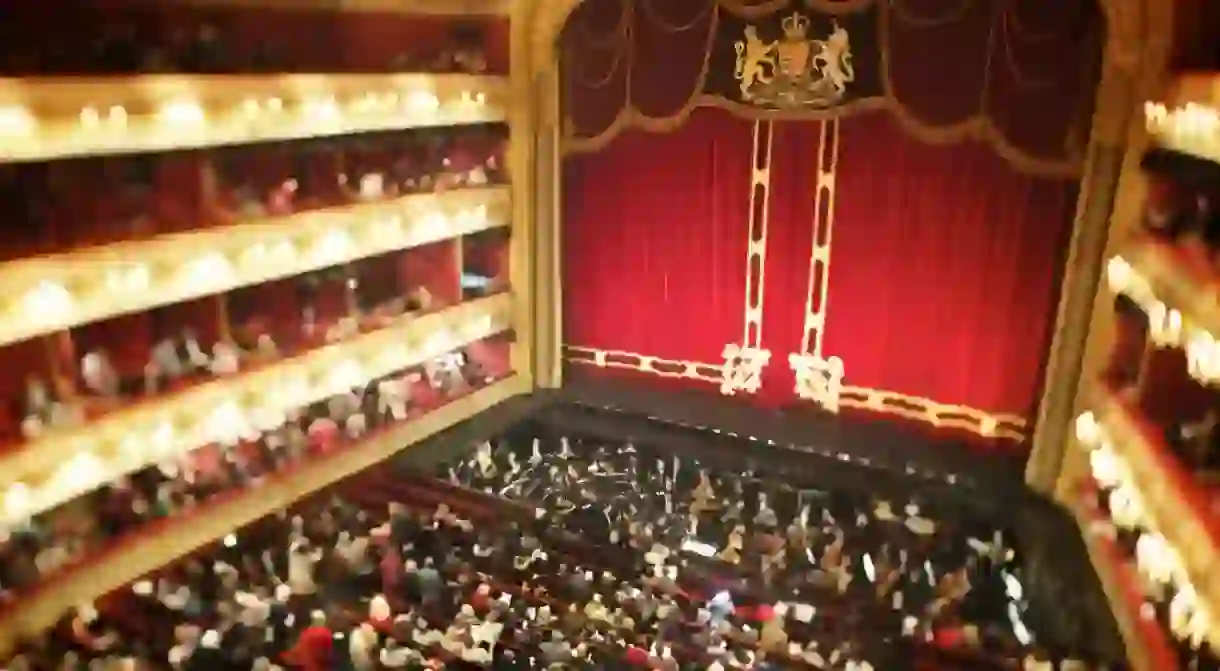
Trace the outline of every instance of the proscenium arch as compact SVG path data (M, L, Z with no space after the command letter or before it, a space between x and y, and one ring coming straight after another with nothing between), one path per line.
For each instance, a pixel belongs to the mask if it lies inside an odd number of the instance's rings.
M1097 87L1088 153L1058 301L1054 336L1051 343L1026 476L1029 485L1049 495L1054 493L1064 466L1072 419L1077 414L1081 375L1104 354L1108 339L1088 338L1091 325L1102 322L1106 302L1097 291L1112 226L1131 221L1144 196L1138 180L1138 156L1146 141L1140 112L1143 101L1156 96L1164 80L1173 47L1178 0L1097 0L1107 26L1101 76ZM533 78L558 78L560 34L572 13L584 0L535 0L530 29L530 67ZM539 180L537 195L557 203L560 180L557 151L541 169L549 178ZM554 243L558 243L559 207L550 208ZM558 111L558 99L537 101L541 107ZM551 86L546 96L558 98L558 87ZM559 352L548 353L557 370ZM560 281L557 267L550 274L552 283ZM558 318L552 318L550 328L559 329ZM557 351L560 335L553 335L553 346ZM551 300L558 300L560 287L556 287Z

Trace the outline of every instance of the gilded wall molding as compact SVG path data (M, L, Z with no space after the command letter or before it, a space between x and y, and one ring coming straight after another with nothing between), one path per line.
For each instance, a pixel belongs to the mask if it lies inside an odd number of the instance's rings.
M531 33L539 8L538 4L518 1L513 4L510 22L510 87L511 95L508 113L510 140L508 161L511 180L512 214L509 267L511 285L516 288L517 302L514 306L514 321L516 336L511 351L513 370L528 378L532 386L536 371L535 364L534 332L536 327L536 307L538 298L534 278L534 230L536 219L535 181L534 166L537 160L534 140L538 132L539 113L533 91L533 47Z
M1109 256L1123 222L1133 222L1145 195L1138 165L1147 137L1140 111L1142 101L1152 96L1162 82L1168 62L1174 27L1174 3L1155 0L1099 0L1108 25L1101 77L1096 98L1085 176L1082 183L1061 286L1054 333L1048 357L1043 394L1037 413L1032 450L1025 475L1030 486L1045 493L1075 491L1063 478L1072 420L1081 406L1079 381L1095 370L1109 348L1109 302L1099 290L1103 260Z
M671 133L682 127L698 108L713 107L750 121L827 121L883 109L898 121L908 134L927 144L954 144L973 139L986 144L1018 171L1042 177L1080 179L1085 165L1086 151L1073 151L1062 157L1046 157L1021 148L992 117L985 104L965 118L944 124L924 120L896 94L890 72L889 37L893 20L927 27L958 20L977 0L962 0L953 10L934 17L921 17L908 13L897 0L877 15L880 43L881 93L830 107L794 107L770 109L704 92L722 13L751 20L772 15L796 0L775 0L746 4L738 0L709 0L706 11L682 26L665 26L651 4L657 0L627 0L619 27L598 35L589 34L574 23L578 41L614 49L614 57L604 76L596 76L581 85L595 89L609 83L620 69L626 68L625 89L632 90L632 74L635 62L634 44L626 34L636 8L671 32L684 32L706 24L706 44L700 73L688 99L672 113L658 116L641 111L629 94L611 122L591 136L575 136L569 131L562 146L565 153L589 153L603 150L626 130L641 130L652 133ZM847 14L868 8L876 0L803 0L806 7L827 14ZM990 41L998 40L994 24Z
M562 380L562 356L561 345L563 310L563 290L561 276L562 231L560 225L562 209L562 193L559 186L561 171L560 145L561 141L560 89L559 72L550 68L536 73L533 84L539 119L535 151L534 217L533 248L535 306L534 345L535 383L542 388L558 388Z

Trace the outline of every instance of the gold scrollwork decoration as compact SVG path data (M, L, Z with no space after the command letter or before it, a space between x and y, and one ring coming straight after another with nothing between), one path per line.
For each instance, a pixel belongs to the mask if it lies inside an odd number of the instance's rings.
M572 14L563 30L572 30L574 34L574 39L580 43L583 48L604 48L621 46L629 37L632 17L631 6L635 0L620 0L621 10L619 20L613 28L604 34L594 34L589 27L589 19Z
M701 69L694 86L694 94L681 108L671 115L654 117L643 114L635 106L631 98L632 84L632 71L634 64L634 50L632 49L627 61L628 68L624 103L610 124L596 135L587 137L575 137L566 132L562 149L564 153L589 153L599 151L607 146L622 132L630 128L636 128L655 133L675 131L683 125L701 102L701 92L705 86L708 74L711 50L719 24L718 6L713 11L708 26Z
M1062 26L1056 26L1038 31L1027 28L1017 6L1020 0L1007 0L1007 5L1003 12L1003 20L1008 23L1013 35L1025 42L1032 43L1043 42L1053 39L1062 31ZM1074 21L1067 21L1069 29L1077 25ZM1084 2L1080 7L1089 7ZM1086 11L1084 8L1078 11Z
M984 142L1019 172L1047 178L1071 178L1080 176L1084 166L1083 156L1073 154L1060 158L1040 157L1016 146L983 110L970 117L954 123L941 125L925 121L905 106L895 93L890 75L890 16L883 6L879 11L883 97L857 99L831 108L764 108L703 93L710 65L711 48L719 26L719 11L744 12L744 17L764 16L787 6L787 1L737 6L730 0L708 0L714 7L707 25L704 59L690 99L671 115L652 116L641 113L631 99L634 50L623 53L627 69L625 101L612 122L595 135L581 136L565 133L563 153L589 153L603 150L622 132L628 129L638 129L648 132L672 132L680 128L698 107L715 107L749 120L817 121L848 116L856 113L885 110L894 115L907 133L928 144L950 144L972 139ZM834 3L852 5L856 2Z
M1002 45L1005 58L1005 64L1017 86L1025 90L1054 88L1061 80L1055 77L1038 78L1030 77L1018 61L1013 48L1013 37L1014 31L1011 26L1010 14L1006 12L1001 16L999 30L1000 30L999 41ZM1069 68L1061 68L1061 71L1070 73L1074 70Z
M1024 417L1007 413L993 413L961 405L939 403L933 400L890 391L859 387L843 387L840 399L841 407L858 409L901 417L937 427L964 431L989 438L1023 441L1027 433L1027 423ZM718 386L723 383L723 364L667 359L632 352L563 345L564 360L571 364L632 371L665 378L693 380Z
M769 0L758 2L748 2L744 0L709 0L711 4L738 17L748 19L755 19L769 16L787 8L790 0Z
M694 380L720 386L723 378L723 364L668 359L618 350L607 350L569 345L563 345L564 360L573 364L595 366L601 368L628 370L665 378Z
M838 15L859 12L869 8L879 0L803 0L806 8L823 14Z
M792 0L765 0L761 2L747 2L743 0L708 0L720 8L738 17L748 19L755 19L769 16L781 11L788 11ZM822 14L833 15L841 15L860 12L874 5L879 0L804 0L805 7Z
M583 66L587 67L586 63L579 62L586 59L572 59L578 62L569 65L571 73L571 83L585 89L591 90L604 88L612 83L622 67L628 68L628 77L631 66L629 55L632 50L632 46L625 42L624 44L615 46L616 51L604 74L591 76L586 73Z
M1027 438L1027 422L1025 418L1011 413L994 413L958 404L947 404L923 397L913 396L891 391L852 386L844 386L839 400L841 407L867 410L897 416L931 425L935 427L962 430L988 438L998 438L1021 442Z
M889 0L888 7L901 22L908 26L918 28L933 28L958 22L970 12L977 0L961 0L956 6L952 6L946 11L935 16L921 16L902 5L909 0Z
M684 23L675 23L671 19L665 18L655 5L658 0L638 0L642 6L644 15L647 19L667 32L673 33L689 31L706 20L716 8L716 2L709 2L692 18Z

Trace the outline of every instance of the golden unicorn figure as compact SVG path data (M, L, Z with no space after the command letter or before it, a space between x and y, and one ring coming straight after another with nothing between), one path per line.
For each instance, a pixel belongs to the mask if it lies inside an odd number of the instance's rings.
M850 39L847 31L835 21L833 33L822 43L822 47L814 57L814 64L819 67L824 79L830 82L838 94L843 94L846 90L846 85L854 80L854 70L850 48Z

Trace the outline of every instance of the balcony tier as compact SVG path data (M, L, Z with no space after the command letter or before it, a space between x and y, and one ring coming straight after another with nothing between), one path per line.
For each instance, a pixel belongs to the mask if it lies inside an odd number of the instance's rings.
M0 490L6 491L4 518L11 523L62 504L119 477L218 440L217 425L242 425L242 418L272 417L358 386L456 348L512 328L512 297L506 293L457 305L425 316L405 315L384 328L240 375L218 380L132 406L85 425L46 436L0 458ZM21 483L21 492L14 494L15 483Z
M1145 117L1147 131L1161 147L1214 162L1220 162L1220 81L1220 73L1200 72L1181 75L1176 79L1164 102L1157 103L1151 102L1146 104Z
M508 225L510 218L509 187L484 187L403 196L393 200L358 204L253 221L236 226L157 236L146 241L124 242L66 253L20 260L0 265L0 283L13 298L0 313L0 345L10 343L88 323L304 273L361 259Z
M166 75L95 77L40 77L0 79L0 161L31 161L74 156L135 153L341 135L365 132L505 121L508 101L508 83L505 77L454 74L318 75Z
M1145 603L1136 567L1124 559L1118 545L1103 526L1105 516L1083 498L1078 498L1071 508L1079 525L1093 569L1098 577L1122 636L1133 671L1159 671L1178 668L1177 656L1165 632L1160 629L1155 621L1145 617L1142 610Z
M1213 340L1220 339L1220 275L1204 250L1188 245L1181 245L1142 236L1108 263L1107 278L1110 289L1116 293L1126 295L1152 316L1158 304L1181 314L1181 324L1177 344L1185 344L1195 332L1207 333Z
M126 544L92 562L82 565L27 599L4 620L0 620L0 651L10 647L14 637L45 630L69 609L103 595L263 517L285 508L297 500L380 462L413 444L478 414L511 397L529 392L528 378L515 376L448 403L422 417L366 439L357 445L306 463L289 475L272 479L257 489L200 509L189 517L174 524L172 534L165 530Z
M1176 550L1190 582L1203 602L1215 613L1220 606L1220 575L1215 569L1220 563L1220 518L1216 513L1220 493L1200 482L1171 452L1160 432L1143 418L1137 408L1099 382L1088 404L1101 431L1099 436L1078 436L1084 449L1091 450L1106 443L1126 465L1134 488L1139 493L1149 530L1162 535L1168 544ZM1209 633L1209 640L1213 646L1220 644L1220 622L1216 630Z

